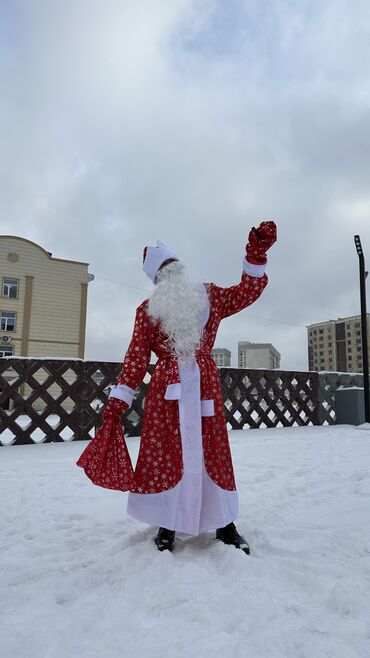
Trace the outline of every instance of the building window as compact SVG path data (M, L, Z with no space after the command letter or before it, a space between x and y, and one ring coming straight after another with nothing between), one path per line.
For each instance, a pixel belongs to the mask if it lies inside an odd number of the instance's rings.
M19 284L18 280L14 279L9 279L5 278L3 279L2 292L2 296L5 297L10 298L14 298L14 299L18 297L18 292Z
M1 322L0 327L1 331L11 332L15 332L16 322L16 313L14 312L10 312L2 311L1 314Z
M8 356L12 356L13 351L11 346L0 346L0 358L6 357Z

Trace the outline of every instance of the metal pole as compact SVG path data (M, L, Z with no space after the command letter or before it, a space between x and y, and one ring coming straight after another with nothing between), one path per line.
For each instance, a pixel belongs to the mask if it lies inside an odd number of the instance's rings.
M360 283L361 315L362 343L363 374L364 396L365 422L370 423L369 397L369 374L368 351L367 328L366 288L365 283L366 278L365 265L365 261L360 238L360 235L355 235L354 239L359 259Z

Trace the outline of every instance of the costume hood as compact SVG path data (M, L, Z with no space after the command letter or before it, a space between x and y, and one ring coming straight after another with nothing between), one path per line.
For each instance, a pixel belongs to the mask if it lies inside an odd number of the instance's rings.
M170 248L158 240L156 247L150 246L145 247L144 252L143 266L143 270L152 281L155 282L156 275L160 267L165 261L169 259L173 259L178 260L177 256L172 252Z

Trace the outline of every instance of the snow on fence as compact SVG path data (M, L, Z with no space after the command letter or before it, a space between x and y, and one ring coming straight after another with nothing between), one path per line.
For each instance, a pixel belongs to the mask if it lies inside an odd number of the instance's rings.
M101 423L101 413L109 392L109 386L114 383L120 371L121 363L59 359L9 358L0 358L0 445L21 444L87 439L91 438ZM333 424L335 420L334 398L336 389L340 387L362 386L362 376L344 373L328 373L218 368L225 405L225 413L228 429L259 428ZM130 409L122 416L126 436L140 436L146 391L153 365L151 365Z

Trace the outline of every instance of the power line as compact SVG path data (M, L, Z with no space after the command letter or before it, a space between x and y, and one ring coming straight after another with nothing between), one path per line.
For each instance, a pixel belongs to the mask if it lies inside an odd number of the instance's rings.
M127 287L146 292L151 292L150 290L131 285L121 281L109 279L109 278L99 276L94 274L94 278L118 284Z
M301 328L306 328L306 325L302 325L284 321L277 320L269 318L263 318L260 316L253 315L251 314L247 311L249 317L252 317L260 320L264 320L264 321L277 323Z
M248 316L266 322L271 322L290 326L302 328L306 328L306 326L289 322L277 320L276 319L266 318L259 316L251 314L248 311ZM131 285L121 281L111 279L97 275L94 275L95 278L114 283L127 287L149 293L153 292L151 290Z

